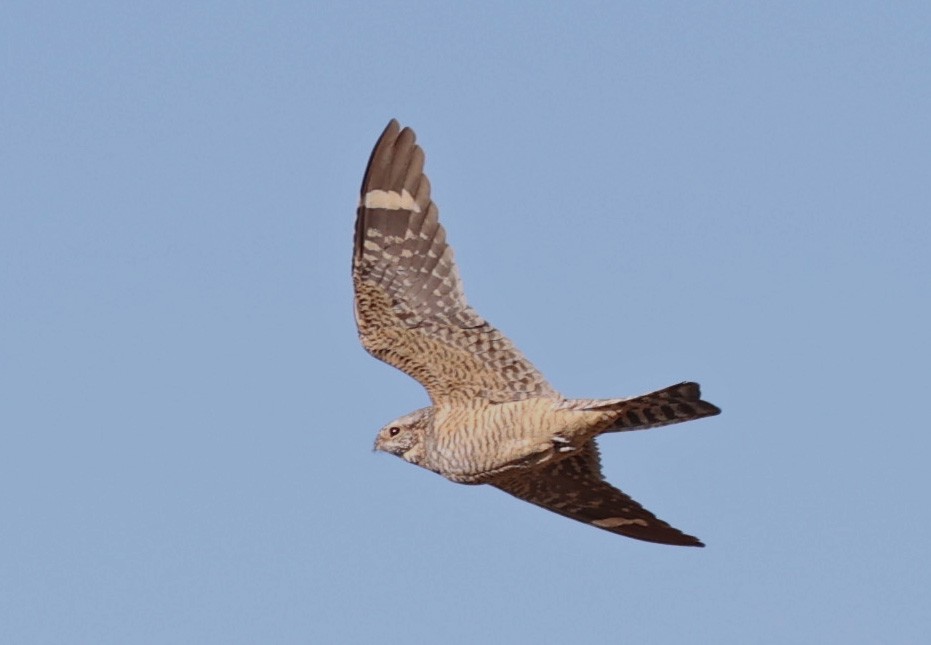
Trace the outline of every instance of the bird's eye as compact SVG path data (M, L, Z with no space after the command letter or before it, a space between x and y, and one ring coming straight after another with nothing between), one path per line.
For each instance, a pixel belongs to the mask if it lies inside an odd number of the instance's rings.
M400 428L396 426L393 426L389 428L389 434L392 438L393 437L397 436L400 432Z

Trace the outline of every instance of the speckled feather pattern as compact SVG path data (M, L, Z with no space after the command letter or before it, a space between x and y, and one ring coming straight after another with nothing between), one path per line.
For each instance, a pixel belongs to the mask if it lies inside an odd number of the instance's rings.
M502 333L481 318L466 302L453 255L430 194L430 184L423 172L424 156L410 129L401 130L393 120L375 147L363 182L355 235L353 273L356 296L356 317L362 344L373 355L407 373L424 385L435 404L481 398L493 401L508 401L540 396L557 397L545 379ZM413 208L367 208L365 197L373 191L413 196Z
M669 544L701 546L700 541L669 526L603 479L595 439L600 433L657 427L720 413L716 407L701 400L698 384L684 383L638 397L615 399L563 399L505 336L476 313L466 302L459 275L424 172L424 155L411 130L392 120L375 146L363 180L356 224L352 269L355 292L355 313L361 342L367 351L418 380L426 389L434 405L394 421L380 432L375 446L462 484L491 484L519 498L592 526L638 539Z

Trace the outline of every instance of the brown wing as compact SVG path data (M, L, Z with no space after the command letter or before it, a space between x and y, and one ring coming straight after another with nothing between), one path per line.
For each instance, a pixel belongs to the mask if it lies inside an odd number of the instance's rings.
M353 268L356 319L361 342L370 354L404 371L424 385L434 402L480 398L498 402L541 396L558 396L541 375L504 335L481 318L466 302L450 246L446 242L444 230L438 222L438 211L430 196L430 183L423 173L424 155L411 128L400 129L396 120L391 121L375 146L364 177L356 223Z
M601 471L599 454L595 442L591 441L577 454L563 459L539 471L510 479L495 486L516 497L565 516L617 534L645 541L681 546L704 546L701 541L676 529L659 519L625 494L604 481Z

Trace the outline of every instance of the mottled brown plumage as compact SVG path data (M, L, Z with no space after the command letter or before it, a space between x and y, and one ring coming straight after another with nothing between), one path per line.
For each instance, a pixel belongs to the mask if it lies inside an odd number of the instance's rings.
M505 336L479 316L466 302L457 270L423 171L424 155L411 130L392 120L375 146L363 180L356 225L353 261L356 319L362 344L372 355L400 369L422 383L434 404L388 423L378 434L376 447L463 484L491 484L519 498L596 527L638 539L669 544L700 546L702 542L667 525L603 479L595 439L600 433L656 427L718 414L717 407L701 400L698 384L684 383L638 397L604 400L563 398Z

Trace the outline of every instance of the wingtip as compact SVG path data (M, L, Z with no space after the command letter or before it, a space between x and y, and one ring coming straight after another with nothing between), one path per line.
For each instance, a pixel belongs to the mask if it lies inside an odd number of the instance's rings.
M402 128L397 118L391 118L380 137L379 138L379 143L384 140L390 139L393 141L397 141L406 137L410 139L411 145L415 141L416 136L412 128L408 126Z
M676 530L679 534L675 536L668 536L658 539L647 537L629 535L633 537L644 541L675 546L693 547L704 548L706 545L701 540L694 536L680 532Z
M377 159L382 151L387 147L391 147L400 135L400 125L396 118L392 118L376 141L368 160L360 189L360 195L364 195L367 191L367 186L375 164Z
M706 545L696 537L685 533L681 533L677 536L666 539L654 539L631 536L648 542L677 546L704 548Z

